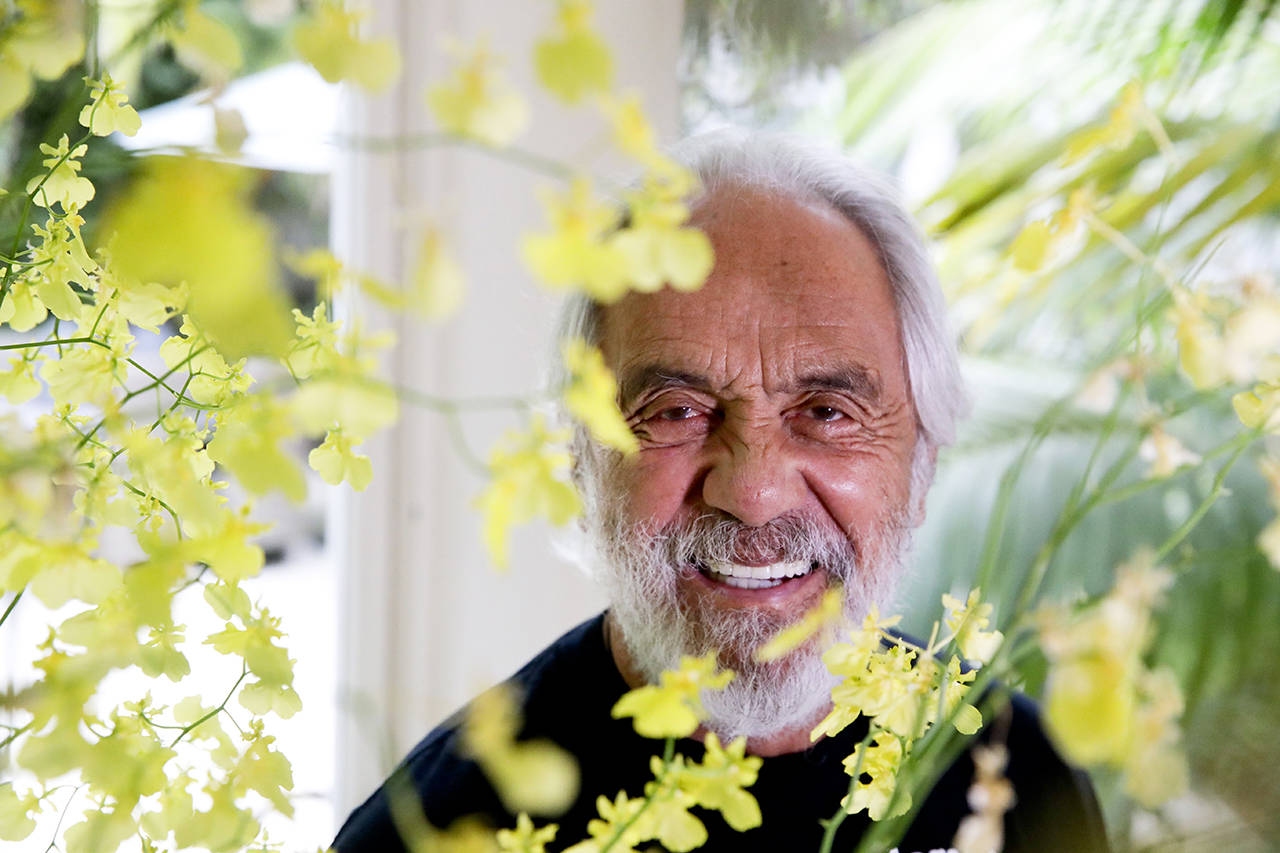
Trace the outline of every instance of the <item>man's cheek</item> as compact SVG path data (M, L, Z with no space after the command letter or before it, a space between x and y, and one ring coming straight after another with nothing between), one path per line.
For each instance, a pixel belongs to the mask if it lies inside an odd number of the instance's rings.
M693 468L671 454L666 454L664 459L646 458L643 451L637 460L623 462L618 473L618 486L620 493L624 495L629 519L636 523L645 523L661 528L680 516L682 507L692 498Z
M806 478L810 488L847 532L851 527L856 528L882 516L884 510L893 510L905 504L909 490L909 473L904 466L880 464L879 460L868 458L864 459L831 461L808 466Z

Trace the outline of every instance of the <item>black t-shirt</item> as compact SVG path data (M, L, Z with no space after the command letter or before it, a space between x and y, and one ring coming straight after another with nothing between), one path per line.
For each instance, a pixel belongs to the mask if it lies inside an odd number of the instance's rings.
M551 849L562 849L586 837L586 822L597 816L596 799L599 794L613 799L620 790L639 797L651 776L650 757L661 753L663 742L637 736L629 719L612 719L610 709L627 688L606 645L602 614L572 629L515 674L511 680L525 696L522 738L548 737L576 756L581 774L580 796L565 814L534 823L554 822L561 826ZM1107 850L1102 821L1087 776L1066 766L1047 741L1030 700L1017 695L1011 703L1005 735L1010 757L1007 773L1018 801L1005 818L1005 851L1081 853ZM758 799L764 820L761 826L743 833L734 832L716 813L695 809L709 831L704 851L817 851L823 833L819 821L833 816L850 783L841 763L867 731L862 719L836 736L824 739L807 750L764 759L756 784L747 789ZM461 712L431 732L408 756L401 768L415 784L426 820L443 829L462 816L481 815L496 828L515 825L480 769L459 748ZM970 811L965 798L974 772L968 752L964 752L938 781L898 848L905 853L950 847L959 822ZM385 784L348 818L333 845L340 853L380 853L404 849L390 818ZM834 849L851 850L870 821L864 812L849 816L841 826ZM698 762L704 747L687 738L677 743L677 751Z

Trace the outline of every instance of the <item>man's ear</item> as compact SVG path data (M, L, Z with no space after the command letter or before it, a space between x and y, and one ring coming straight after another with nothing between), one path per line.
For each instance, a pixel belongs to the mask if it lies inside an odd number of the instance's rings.
M913 470L912 475L914 496L914 505L912 509L912 526L918 528L924 523L926 516L927 497L933 483L938 449L936 445L929 443L926 450L927 460L923 462L924 470L917 472ZM917 441L924 441L919 436Z

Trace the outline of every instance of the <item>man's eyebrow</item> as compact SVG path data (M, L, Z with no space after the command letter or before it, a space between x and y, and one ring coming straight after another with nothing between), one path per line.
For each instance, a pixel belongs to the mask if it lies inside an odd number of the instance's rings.
M660 364L649 364L627 370L619 376L619 402L622 409L645 392L670 387L685 387L703 390L710 389L710 384L706 377Z
M808 373L800 376L788 391L808 391L817 390L842 391L850 394L856 398L872 401L879 400L881 393L881 385L877 372L858 366L849 366Z
M837 391L847 393L858 399L874 402L881 397L881 385L877 372L858 366L848 366L806 373L782 390L789 393L805 391ZM654 363L627 370L619 375L619 404L624 409L633 401L647 392L674 387L710 390L710 381L701 375Z

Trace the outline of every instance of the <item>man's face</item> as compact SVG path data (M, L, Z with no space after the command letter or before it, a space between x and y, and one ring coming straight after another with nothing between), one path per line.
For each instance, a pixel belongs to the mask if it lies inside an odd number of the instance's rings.
M886 556L895 557L909 513L911 458L917 435L894 305L886 275L870 242L855 225L827 207L750 190L721 193L701 203L693 218L715 245L716 265L704 288L694 293L632 294L604 311L601 346L621 385L621 408L641 443L638 454L610 465L603 491L617 526L654 541L670 541L679 532L701 531L701 544L678 548L666 570L674 575L674 601L686 618L686 652L696 652L714 633L725 663L746 666L758 637L743 638L750 647L722 653L734 624L775 627L795 622L839 579L851 586L884 584L870 575ZM825 549L797 549L796 539L825 538ZM850 557L840 567L840 548Z

